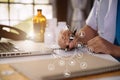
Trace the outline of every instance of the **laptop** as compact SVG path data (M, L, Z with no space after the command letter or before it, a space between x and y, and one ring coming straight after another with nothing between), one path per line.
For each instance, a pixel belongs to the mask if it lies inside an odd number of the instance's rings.
M49 55L53 53L51 52L53 52L51 48L49 48L42 43L38 42L36 42L29 40L17 41L9 40L5 41L7 40L3 41L5 40L1 41L0 42L0 58L10 58L15 57L30 56L45 55Z

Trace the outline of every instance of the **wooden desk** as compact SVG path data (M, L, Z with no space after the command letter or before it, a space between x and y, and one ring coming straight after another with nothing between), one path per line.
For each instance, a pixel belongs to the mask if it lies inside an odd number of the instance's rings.
M5 64L0 64L0 80L29 80L27 77L18 72L15 72L17 71L10 66L11 65Z

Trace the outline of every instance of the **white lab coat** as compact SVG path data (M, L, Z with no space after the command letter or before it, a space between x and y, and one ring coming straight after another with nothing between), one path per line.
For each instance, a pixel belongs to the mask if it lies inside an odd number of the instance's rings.
M97 31L100 36L110 42L113 43L115 38L116 25L116 21L117 7L117 1L119 0L95 0L94 5L86 21L86 24L90 26L92 28Z

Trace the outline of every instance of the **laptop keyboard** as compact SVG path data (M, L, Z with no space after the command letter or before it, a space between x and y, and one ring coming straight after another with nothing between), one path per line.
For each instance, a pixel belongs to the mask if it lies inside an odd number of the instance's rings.
M19 48L15 47L15 45L9 42L0 42L0 58L6 58L10 57L8 58L13 57L17 57L26 56L39 55L44 55L42 54L46 55L52 53L52 50L51 49L47 49L47 48L41 51L42 50L38 51L31 52L29 51L25 52L24 50L20 50Z
M11 52L15 52L20 50L16 48L12 43L8 42L4 42L0 43L0 53Z

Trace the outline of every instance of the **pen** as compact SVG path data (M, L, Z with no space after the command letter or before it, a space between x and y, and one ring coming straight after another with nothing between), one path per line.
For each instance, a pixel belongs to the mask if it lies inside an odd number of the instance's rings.
M75 35L77 30L75 30L71 33L73 34L70 34L69 40L69 44L72 40L74 40ZM65 49L65 51L68 51L69 47L69 45L67 45ZM69 28L69 27L67 28L71 31Z

